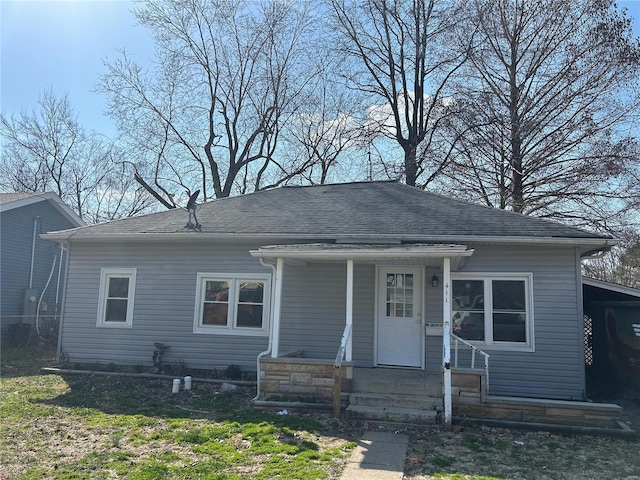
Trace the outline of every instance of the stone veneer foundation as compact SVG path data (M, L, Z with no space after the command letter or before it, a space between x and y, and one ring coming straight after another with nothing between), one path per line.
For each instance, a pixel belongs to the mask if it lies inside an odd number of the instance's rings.
M276 399L331 402L333 397L334 374L335 368L332 360L324 359L314 359L294 357L283 357L279 358L261 358L260 363L260 395L262 399ZM351 392L353 379L353 362L343 362L341 369L342 387L342 392Z

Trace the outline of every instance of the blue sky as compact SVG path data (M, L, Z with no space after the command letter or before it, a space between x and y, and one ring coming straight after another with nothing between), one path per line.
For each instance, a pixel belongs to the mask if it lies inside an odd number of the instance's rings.
M116 57L118 48L126 48L127 53L141 62L153 56L153 43L146 30L135 25L135 18L129 11L133 4L127 0L41 1L22 0L18 1L0 0L0 41L1 47L0 80L0 100L3 113L18 113L23 110L30 111L36 105L39 95L49 87L59 96L66 93L82 125L110 136L116 133L110 120L102 114L107 106L104 96L94 91L100 74L105 72L103 61L106 57Z
M50 88L59 96L66 93L83 126L109 136L115 136L115 128L109 119L103 115L106 104L105 98L94 90L100 74L104 73L103 61L105 57L116 57L118 48L126 48L127 53L142 63L153 55L153 43L146 30L135 25L135 19L129 10L133 6L129 0L89 0L79 1L45 0L41 1L25 0L0 0L0 102L2 113L9 114L32 110L35 106L39 96L45 89ZM640 0L618 1L619 6L627 9L635 21L634 26L636 34L640 36Z

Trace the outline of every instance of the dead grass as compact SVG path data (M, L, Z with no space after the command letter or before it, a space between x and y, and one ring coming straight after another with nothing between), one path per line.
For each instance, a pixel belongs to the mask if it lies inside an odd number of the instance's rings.
M356 439L366 430L390 429L409 434L410 442L405 465L405 480L588 479L640 479L640 444L634 440L458 425L448 433L432 427L402 427L333 419L329 413L290 413L286 415L257 411L247 405L254 391L247 389L232 395L220 394L216 386L196 384L194 391L173 395L168 380L141 380L112 376L75 376L39 375L39 367L51 363L53 352L24 350L2 352L0 390L0 479L207 479L338 479ZM626 420L635 429L640 428L640 404L632 398L621 398Z
M533 480L554 479L640 479L640 459L637 442L619 439L581 435L562 435L539 431L524 431L473 426L455 426L451 432L434 431L413 433L405 467L405 479L417 480L446 479L458 480L467 479L529 479Z

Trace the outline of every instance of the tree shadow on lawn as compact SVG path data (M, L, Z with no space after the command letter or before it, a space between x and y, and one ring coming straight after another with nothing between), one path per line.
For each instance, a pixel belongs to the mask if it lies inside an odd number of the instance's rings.
M255 388L239 387L234 393L221 393L219 384L194 383L191 391L182 390L177 394L172 393L172 381L163 379L144 379L117 376L71 375L61 375L69 387L68 391L52 399L39 401L38 403L69 408L92 409L111 415L138 415L166 419L203 419L223 422L254 423L267 422L279 427L302 429L316 433L326 433L328 425L315 419L315 415L308 414L290 415L278 415L272 412L257 410L250 405L250 400L255 394Z
M56 353L56 349L52 347L29 346L15 347L9 347L3 346L0 350L0 378L13 378L40 375L40 368L44 365L55 363Z

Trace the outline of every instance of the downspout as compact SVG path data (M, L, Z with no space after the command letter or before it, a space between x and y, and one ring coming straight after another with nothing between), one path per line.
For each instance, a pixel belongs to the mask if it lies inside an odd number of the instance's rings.
M64 285L61 303L59 322L58 341L56 355L56 361L59 362L61 361L62 351L62 338L63 328L64 312L66 299L66 295L67 291L69 270L70 252L70 244L66 242L67 255L65 260L65 264ZM64 243L61 242L61 247L64 251L65 248ZM62 263L62 257L61 259L61 265Z
M274 321L271 314L270 316L269 335L268 344L268 348L264 351L258 354L256 362L257 362L257 371L256 380L257 392L255 397L250 402L254 402L258 400L260 396L260 359L270 354L272 350ZM262 257L258 259L263 266L271 268L273 272L273 285L271 289L271 310L273 311L275 304L276 287L275 289L277 274L277 266L264 261Z
M40 218L39 216L35 216L33 226L32 243L29 280L28 288L32 290L33 282L34 263L35 257L35 252L37 232L37 225Z
M53 262L51 270L46 283L40 295L38 302L36 306L35 321L35 325L36 333L41 340L49 341L41 336L39 325L40 309L43 298L49 286L55 270L56 264L58 259L56 254Z
M62 264L64 256L64 247L63 243L59 243L60 251L60 258L57 279L56 291L55 302L55 309L54 314L58 316L59 310L59 304L60 282L62 270Z

